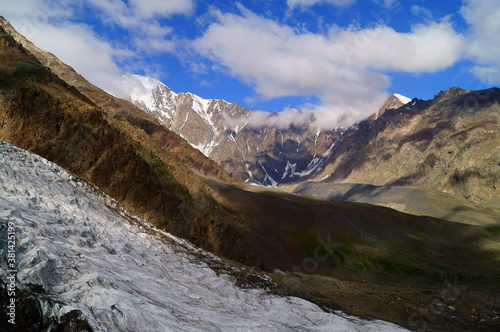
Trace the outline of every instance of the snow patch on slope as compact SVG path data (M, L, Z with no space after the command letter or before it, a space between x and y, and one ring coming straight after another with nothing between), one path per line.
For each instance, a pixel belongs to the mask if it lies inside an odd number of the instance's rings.
M317 306L300 298L272 296L258 289L239 289L228 276L219 276L203 262L195 262L192 253L202 251L191 246L188 242L157 230L141 219L131 216L121 209L115 201L101 193L94 187L74 177L56 165L44 159L0 141L0 233L5 239L7 223L15 224L17 245L17 288L29 291L31 286L43 290L56 304L42 303L43 313L55 318L75 309L81 310L95 331L336 331L405 331L400 327L381 321L368 321L340 314L325 313ZM0 276L5 282L7 275L6 258L0 261ZM5 245L2 245L2 257L6 254ZM216 260L216 256L205 254Z
M394 93L396 94L393 94L395 97L399 99L402 103L406 105L407 104L411 101L411 99L400 94Z

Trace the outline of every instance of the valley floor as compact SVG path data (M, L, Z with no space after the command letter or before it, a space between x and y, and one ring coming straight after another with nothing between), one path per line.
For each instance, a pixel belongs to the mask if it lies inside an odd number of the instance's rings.
M315 303L326 309L336 310L367 319L374 318L390 321L414 331L436 332L441 331L500 331L500 293L496 290L476 290L453 279L448 280L444 279L441 287L425 287L413 284L409 279L407 287L388 286L365 282L348 281L324 276L287 273L289 274L269 274L279 286L274 290L274 294L299 296Z

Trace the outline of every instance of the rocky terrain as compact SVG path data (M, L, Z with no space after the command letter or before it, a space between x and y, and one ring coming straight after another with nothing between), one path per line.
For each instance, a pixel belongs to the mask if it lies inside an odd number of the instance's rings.
M4 19L0 37L0 74L2 78L0 97L0 136L3 140L46 157L86 180L96 185L133 213L179 236L186 238L201 247L229 256L236 252L241 260L254 264L259 260L244 240L223 218L233 218L219 213L218 205L194 171L208 174L228 182L234 182L229 175L178 136L159 124L156 120L126 101L117 99L92 85L52 55L39 49L17 33ZM220 236L229 238L222 242Z
M466 91L459 88L452 88L436 95L434 99L427 101L415 99L407 105L394 109L387 110L378 116L367 119L347 130L333 149L329 160L322 171L315 176L315 180L326 179L335 182L417 187L434 189L452 194L476 202L489 202L498 206L500 190L500 89L496 88L479 91Z
M207 100L189 93L176 94L160 82L144 77L132 76L123 78L125 82L132 81L144 88L142 93L125 96L137 105L156 117L168 128L179 134L236 178L247 182L276 187L281 184L285 191L288 185L309 179L320 180L328 178L335 182L422 187L442 191L477 202L488 202L499 205L500 157L500 122L499 90L467 91L457 88L440 92L433 100L425 101L416 99L412 100L400 95L392 95L376 114L348 128L338 128L331 130L319 130L309 123L280 127L275 125L253 126L244 121L252 112L223 100Z
M122 78L123 87L131 86L135 87L122 96L157 118L166 127L183 137L194 147L198 149L221 166L239 180L259 185L275 187L280 183L292 182L312 175L319 171L329 155L331 147L340 136L344 128L329 130L321 130L309 125L309 122L290 126L255 126L248 120L252 111L223 100L205 99L190 93L175 93L162 83L151 78L139 76L126 76ZM393 96L388 101L387 106L403 105L399 98ZM275 117L277 113L264 116Z
M218 265L233 274L237 273L272 283L269 279L225 264L219 258L192 246L188 242L156 229L143 220L128 214L112 199L49 161L0 141L0 215L3 222L0 226L2 238L7 237L9 227L14 230L17 251L15 256L17 315L16 325L4 323L5 306L1 306L2 319L0 327L3 331L132 331L295 331L300 326L301 331L329 331L332 326L351 331L406 331L393 324L379 321L369 321L339 313L327 313L311 303L295 297L277 297L258 289L236 287L237 279L226 273L217 274L209 266ZM11 272L6 260L1 260L0 278L4 281ZM9 298L1 281L1 299ZM8 245L2 241L1 252L8 252Z

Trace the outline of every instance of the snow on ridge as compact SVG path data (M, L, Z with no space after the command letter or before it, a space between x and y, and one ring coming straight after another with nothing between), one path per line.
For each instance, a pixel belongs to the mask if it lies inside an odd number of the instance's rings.
M139 75L123 75L120 79L115 89L114 95L120 98L123 98L144 106L150 111L155 111L155 100L152 92L159 86L164 86L161 82L153 78Z
M191 95L193 101L192 104L192 108L210 127L216 136L218 133L217 128L216 128L208 111L211 103L213 100L208 99L204 99L191 93L188 94Z
M42 287L55 304L42 303L44 314L58 319L64 313L76 309L82 310L94 331L294 331L300 326L301 331L403 331L399 326L380 321L368 321L344 315L323 312L318 306L299 298L274 296L257 289L239 289L228 275L219 276L204 263L190 260L190 253L194 248L184 241L158 231L141 219L127 215L112 199L47 160L0 141L0 230L9 222L15 224L17 248L17 287L26 291L35 286ZM1 260L0 276L4 281L7 273L6 260Z
M405 104L405 105L409 103L412 99L409 98L400 94L394 93L393 95L397 98L404 104Z

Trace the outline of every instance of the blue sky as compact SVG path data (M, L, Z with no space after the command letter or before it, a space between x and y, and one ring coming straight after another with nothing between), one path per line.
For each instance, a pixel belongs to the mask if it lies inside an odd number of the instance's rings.
M390 93L399 93L412 98L430 99L440 91L457 85L465 89L482 89L497 85L500 81L500 0L431 1L427 0L246 0L238 2L226 0L207 1L203 0L28 0L15 2L0 0L0 14L9 20L17 30L40 47L53 53L82 74L93 83L111 92L117 91L118 77L129 73L147 75L158 79L177 92L192 92L204 98L221 98L249 108L281 113L291 118L298 114L296 110L311 111L329 123L356 121L372 113Z

